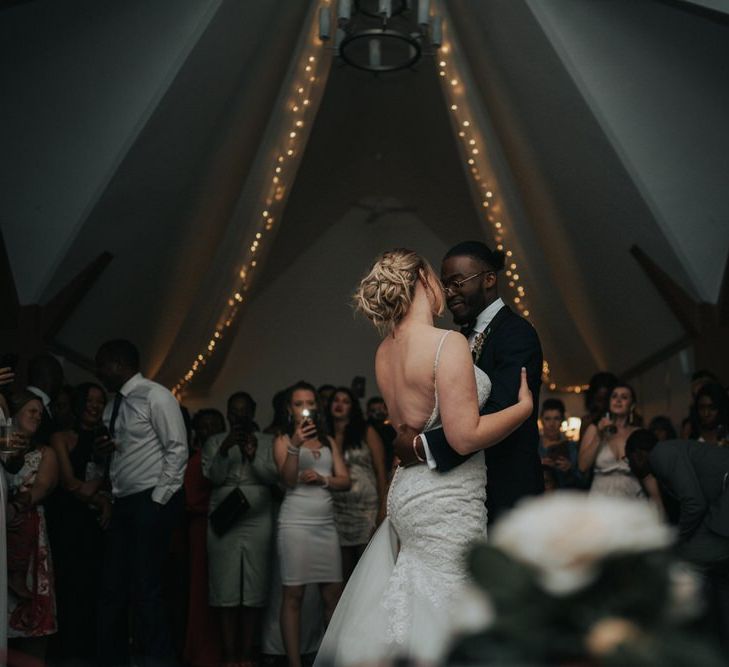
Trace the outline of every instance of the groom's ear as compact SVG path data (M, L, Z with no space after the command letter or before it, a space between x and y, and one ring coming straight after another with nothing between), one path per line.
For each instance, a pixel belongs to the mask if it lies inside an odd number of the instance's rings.
M486 289L490 289L494 288L497 284L497 273L490 268L484 276L482 285L483 284Z

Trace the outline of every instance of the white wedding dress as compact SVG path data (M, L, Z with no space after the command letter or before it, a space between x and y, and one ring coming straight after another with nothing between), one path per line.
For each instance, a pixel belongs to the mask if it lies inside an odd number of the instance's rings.
M387 502L388 515L374 535L348 583L329 625L315 662L315 667L355 665L390 658L405 657L436 664L447 649L450 639L459 629L456 608L469 583L465 560L469 545L486 539L486 470L483 452L478 452L462 464L447 473L434 472L424 465L398 468L392 480ZM474 365L480 407L484 404L490 393L491 383L487 375ZM434 409L423 430L427 432L440 426L437 386ZM437 368L444 336L438 348L435 364Z

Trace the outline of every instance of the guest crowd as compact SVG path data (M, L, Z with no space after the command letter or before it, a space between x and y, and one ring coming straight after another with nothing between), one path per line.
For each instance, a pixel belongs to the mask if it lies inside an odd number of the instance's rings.
M4 514L7 561L7 630L10 665L128 665L133 656L136 665L252 665L281 662L295 667L311 659L346 582L384 514L396 434L381 398L370 398L363 413L360 398L351 388L298 382L273 396L274 421L262 429L256 422L256 400L243 389L228 397L225 415L210 407L190 415L166 388L141 376L139 355L133 343L116 339L99 347L96 357L98 383L65 386L62 365L50 354L28 360L27 387L19 387L12 367L0 368L0 423L12 419L2 456L0 517ZM705 573L712 592L718 626L729 618L729 509L699 511L726 492L727 482L718 472L729 471L729 403L726 390L710 372L701 371L692 378L693 401L685 421L674 426L666 416L655 416L644 425L634 388L607 372L591 378L579 439L565 437L566 409L558 398L545 399L540 409L540 451L546 492L562 489L643 499L678 526L681 554Z

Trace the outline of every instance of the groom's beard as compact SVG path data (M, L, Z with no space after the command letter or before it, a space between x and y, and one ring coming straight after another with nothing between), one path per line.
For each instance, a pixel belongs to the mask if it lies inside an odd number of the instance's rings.
M486 307L480 294L471 297L460 295L447 301L448 308L452 315L455 325L462 326L474 322L478 316Z

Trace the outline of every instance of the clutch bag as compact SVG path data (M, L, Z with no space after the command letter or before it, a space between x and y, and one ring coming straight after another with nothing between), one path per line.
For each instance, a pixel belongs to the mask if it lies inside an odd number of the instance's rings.
M237 487L232 490L210 514L208 518L211 527L218 536L224 535L235 523L240 518L245 514L250 507L250 504L242 491Z

